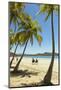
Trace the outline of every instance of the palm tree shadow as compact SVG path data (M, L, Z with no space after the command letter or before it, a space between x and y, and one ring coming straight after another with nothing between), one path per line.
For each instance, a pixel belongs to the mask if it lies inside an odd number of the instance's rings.
M51 82L47 82L43 80L40 82L38 83L41 84L43 86L53 86L55 85Z
M34 75L35 76L39 75L38 74L38 72L34 72L26 70L19 70L15 72L14 71L10 71L10 76L13 77L21 76L21 78L25 77L26 76L30 78L30 77ZM20 84L25 87L26 86L27 87L31 86L29 87L42 86L54 86L56 85L51 82L46 82L44 79L39 82L29 84L23 83Z
M21 83L22 86L31 87L35 87L38 86L36 87L43 86L54 86L56 85L51 82L47 82L43 80L45 79L42 80L39 82L29 84L23 83Z
M23 86L30 87L34 87L38 86L36 87L43 86L56 86L54 84L50 82L51 83L47 83L43 81L40 82L36 83L38 82L29 84L23 83L20 84Z
M33 74L34 76L38 75L38 72L34 72L26 70L19 70L15 72L14 71L10 71L10 75L11 77L18 76L25 77L26 76L30 78Z

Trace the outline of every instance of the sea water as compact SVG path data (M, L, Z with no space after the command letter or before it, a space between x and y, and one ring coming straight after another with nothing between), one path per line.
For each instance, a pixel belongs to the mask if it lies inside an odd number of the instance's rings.
M50 59L49 60L53 57L51 56L23 56L26 57L36 59L41 58L44 59L42 58L46 59ZM54 56L55 60L59 59L59 56Z

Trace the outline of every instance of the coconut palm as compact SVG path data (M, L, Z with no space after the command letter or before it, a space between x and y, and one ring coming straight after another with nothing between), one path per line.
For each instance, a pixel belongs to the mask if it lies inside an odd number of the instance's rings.
M45 19L46 22L51 15L51 23L52 37L52 56L50 65L46 74L44 78L44 82L46 85L51 84L51 80L53 67L54 61L55 47L54 33L54 25L53 21L54 17L53 18L54 15L52 14L58 10L58 5L50 5L47 4L40 6L40 10L39 13L43 13L47 15Z
M23 29L24 28L23 34L22 37L20 37L21 35L20 35L20 32L17 33L17 35L19 38L21 38L22 41L24 41L25 43L24 42L25 46L24 46L24 49L23 52L18 62L16 65L14 69L15 72L17 71L21 61L24 55L28 42L30 39L31 45L33 45L34 37L37 39L38 43L40 44L42 40L42 38L41 35L38 32L41 32L41 29L37 21L34 20L34 21L31 18L30 16L26 15L24 18L22 18L22 25L24 25ZM20 29L21 25L19 26L19 29ZM25 20L27 19L28 21ZM27 18L25 19L25 18ZM22 16L21 17L22 17Z
M10 42L10 51L12 48L14 44L15 46L15 48L13 56L10 63L10 68L12 64L12 62L13 62L16 51L19 45L20 44L18 40L16 42L15 35L14 33L13 36L12 34L10 38L9 36Z
M10 51L15 44L16 46L16 47L14 51L13 57L10 63L10 68L13 61L15 55L18 45L18 43L15 39L15 33L13 32L14 31L10 29L9 31L9 35L10 45Z
M23 35L24 32L23 32L24 29L29 28L29 25L28 24L30 21L31 17L28 15L24 13L22 13L18 15L21 22L18 26L19 28L18 28L18 31L16 32L16 33L14 33L14 35L12 34L13 35L10 39L11 42L13 42L14 44L16 44L15 50L14 50L14 53L10 63L10 67L11 66L14 59L14 58L16 51L19 45L19 44L21 45L23 45L25 41L23 41L23 38L22 35L24 36L25 34ZM18 33L20 33L20 38L18 38L19 35L18 35ZM15 42L13 42L13 39L14 39ZM14 38L12 39L12 37ZM17 33L17 32L19 32ZM26 24L27 23L27 24ZM17 34L17 35L16 35ZM21 38L22 37L22 38ZM20 43L19 43L20 42Z
M18 27L19 24L20 24L19 14L23 11L24 5L23 3L18 3L18 2L11 2L9 3L9 27L11 24L13 22L15 26L14 33L16 32L16 27ZM15 54L19 44L17 41L16 45L14 52L11 62L10 62L10 67L14 59ZM11 45L10 46L12 46L12 44L11 43L13 43L13 41L14 39L11 38L11 37L14 37L13 35L11 35L10 40L11 42L10 43ZM16 40L15 41L16 41ZM12 48L12 47L11 48Z
M19 19L19 14L21 14L24 8L24 4L23 3L19 3L19 2L11 2L9 3L9 23L11 25L12 22L14 23L15 26L15 29L16 29L16 24L19 24L20 22L19 20L21 20ZM16 30L15 31L16 31Z

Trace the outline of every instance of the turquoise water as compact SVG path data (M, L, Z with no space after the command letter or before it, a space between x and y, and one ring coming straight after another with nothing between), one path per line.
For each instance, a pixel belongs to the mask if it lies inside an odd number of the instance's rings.
M38 59L43 60L41 59L47 60L51 60L52 56L23 56L26 58ZM59 56L55 56L54 60L60 60ZM16 57L20 57L22 56L18 56Z
M23 56L25 57L36 58L51 58L53 56ZM60 57L56 56L55 55L55 59L58 59Z

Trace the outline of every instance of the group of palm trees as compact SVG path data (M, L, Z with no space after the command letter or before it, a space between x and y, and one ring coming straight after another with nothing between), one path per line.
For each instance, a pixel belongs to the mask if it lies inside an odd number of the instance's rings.
M13 23L15 27L15 28L14 30L10 29L9 32L10 46L10 51L13 47L14 44L16 46L14 52L12 59L10 63L10 68L14 59L15 54L19 45L22 46L20 45L24 46L24 49L22 55L21 55L19 60L18 61L18 62L14 68L14 72L15 72L17 71L21 61L24 55L28 42L29 40L32 46L34 41L34 37L35 37L39 44L39 46L42 41L42 36L38 33L41 32L42 32L42 30L40 26L37 21L33 20L32 21L32 17L26 13L25 14L24 9L26 5L22 3L14 2L10 2L9 5L9 19L10 17L9 21L10 19L9 24L10 27L11 23ZM54 61L55 48L55 44L54 40L55 42L54 37L54 22L53 24L54 16L54 11L59 13L59 5L54 5L44 4L44 6L43 4L41 8L40 6L42 5L38 6L40 7L39 13L37 14L46 13L47 17L46 15L45 21L48 20L49 16L51 16L51 21L50 19L51 23L52 38L52 56L50 65L46 74L43 81L44 83L49 84L47 83L51 84L51 79L53 67Z

